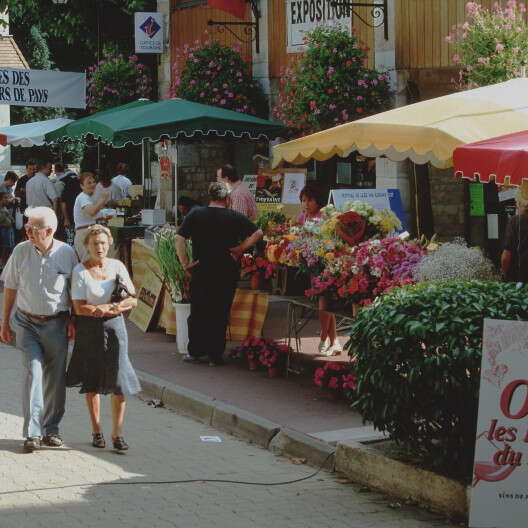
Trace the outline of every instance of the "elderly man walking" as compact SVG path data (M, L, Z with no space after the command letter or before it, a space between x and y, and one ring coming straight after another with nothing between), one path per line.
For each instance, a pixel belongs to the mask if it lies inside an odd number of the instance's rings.
M26 371L26 379L23 397L24 423L23 427L24 451L31 452L40 449L41 441L51 447L59 447L64 445L58 429L64 413L65 397L65 374L68 344L68 339L73 337L74 330L70 318L70 286L72 270L77 263L75 249L53 238L57 227L57 218L53 210L47 207L27 208L25 214L28 219L25 229L29 240L17 245L9 259L0 278L4 283L3 317L0 335L3 342L12 343L10 320L12 311L16 302L16 312L14 316L16 336L16 347L23 351Z
M209 360L210 367L223 364L223 356L226 340L226 330L237 283L240 273L238 260L242 253L257 243L263 236L262 231L244 215L227 208L227 203L229 191L224 183L219 182L209 185L209 207L195 207L186 216L179 231L175 236L175 241L178 257L187 274L192 272L190 291L191 295L191 314L189 320L189 336L188 355L184 357L184 361L197 363ZM188 263L185 241L188 237L192 240L194 262Z

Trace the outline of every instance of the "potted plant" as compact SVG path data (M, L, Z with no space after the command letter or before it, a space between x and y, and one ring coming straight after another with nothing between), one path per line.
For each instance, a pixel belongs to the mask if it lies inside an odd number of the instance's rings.
M174 239L174 233L171 229L157 234L155 241L155 258L161 270L164 281L170 293L172 301L176 314L176 336L177 350L182 354L187 354L188 338L188 331L187 320L190 314L190 282L181 264L177 255ZM192 247L190 242L187 242L187 250L189 261L192 261Z
M256 257L251 254L244 254L241 259L241 275L244 277L249 276L251 280L251 289L256 290L263 289L263 280L267 280L272 277L277 268L276 264L263 257L257 256Z
M355 391L357 383L357 377L351 367L343 364L332 362L327 362L323 366L316 369L314 375L314 384L318 387L326 391L336 399L346 395L349 400L352 400L351 394Z

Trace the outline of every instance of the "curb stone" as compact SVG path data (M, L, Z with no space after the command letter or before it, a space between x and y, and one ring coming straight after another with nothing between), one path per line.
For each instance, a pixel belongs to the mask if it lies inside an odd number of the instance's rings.
M320 466L330 471L334 471L335 454L335 450L333 446L323 441L289 428L282 428L272 440L269 447L270 451L276 454L293 456L306 459L309 464L319 467Z
M342 441L337 444L335 469L354 481L392 495L404 500L409 499L428 506L432 509L456 519L467 519L469 506L469 488L457 481L388 457L376 450L358 442L350 441Z
M468 519L470 490L458 482L440 475L391 459L367 445L349 440L337 442L337 449L329 443L277 424L241 409L205 396L200 393L169 382L138 370L137 373L141 383L144 397L160 399L169 407L185 415L269 450L275 454L305 459L308 464L317 467L324 465L324 469L341 473L351 480L403 500L413 500L453 519Z

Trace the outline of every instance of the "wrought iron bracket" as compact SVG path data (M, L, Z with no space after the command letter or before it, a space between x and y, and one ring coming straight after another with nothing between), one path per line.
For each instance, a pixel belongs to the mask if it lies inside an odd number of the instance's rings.
M331 1L331 7L347 7L351 9L354 15L360 19L365 24L370 27L375 28L383 26L384 30L384 36L385 40L388 40L388 0L383 0L382 3L353 2L345 1ZM353 9L356 7L371 7L372 23L366 20Z
M255 22L251 21L244 21L240 22L236 21L220 21L210 20L206 23L210 26L217 26L217 31L222 32L228 31L230 33L239 41L247 43L255 41L255 50L258 54L260 50L259 42L260 38L259 21L261 14L257 4L258 0L246 0L250 5ZM243 27L243 31L247 38L243 38L239 34L232 30L230 26L238 26Z

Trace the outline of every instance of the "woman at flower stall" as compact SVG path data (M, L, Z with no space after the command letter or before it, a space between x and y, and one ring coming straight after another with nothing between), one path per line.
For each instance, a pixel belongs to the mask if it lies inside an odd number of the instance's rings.
M338 355L343 351L338 339L335 315L326 311L326 299L321 295L318 302L320 327L320 341L318 347L319 354L326 356ZM303 207L303 211L299 216L297 220L298 224L303 225L307 222L322 219L323 215L321 210L325 203L322 192L315 186L308 184L300 191L300 200Z
M84 243L88 257L74 268L72 278L72 300L74 312L77 316L76 333L74 348L66 377L66 386L80 386L80 393L86 394L86 400L92 425L92 446L104 449L105 443L100 418L100 394L112 394L112 439L114 450L125 451L129 448L121 433L126 404L124 394L134 394L140 391L140 384L128 357L128 337L123 315L137 304L134 287L124 264L119 260L107 258L108 250L113 241L110 232L106 227L97 224L87 228Z
M88 228L96 223L96 219L110 197L110 190L106 189L101 190L96 201L94 195L97 184L94 173L87 171L82 173L79 177L80 184L82 192L76 198L73 211L75 228L76 230L74 242L74 246L80 262L83 262L89 258L84 242Z

